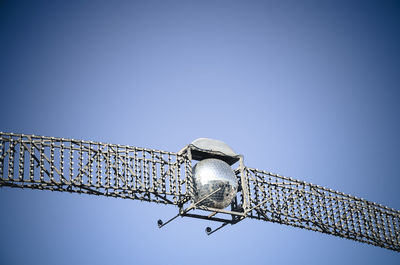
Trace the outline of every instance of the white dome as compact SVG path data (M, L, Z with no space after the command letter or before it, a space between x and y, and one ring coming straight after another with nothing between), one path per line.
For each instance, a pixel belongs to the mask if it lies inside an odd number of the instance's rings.
M234 150L225 143L221 141L213 139L207 138L199 138L195 140L194 140L191 144L197 148L209 151L218 152L228 156L237 156L237 155Z

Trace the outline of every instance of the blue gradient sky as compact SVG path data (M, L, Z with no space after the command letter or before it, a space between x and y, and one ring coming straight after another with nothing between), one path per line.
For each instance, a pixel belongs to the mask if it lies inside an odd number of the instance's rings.
M0 89L1 131L90 140L177 151L198 137L210 137L225 141L245 157L245 164L317 184L400 209L399 187L400 113L399 97L400 71L400 5L393 1L70 1L0 1ZM134 201L73 194L3 188L0 192L0 264L217 264L400 264L400 255L395 252L327 235L271 223L249 220L225 228L209 237L203 232L208 222L191 219L179 219L160 230L156 226L156 219L166 219L177 213L175 208Z

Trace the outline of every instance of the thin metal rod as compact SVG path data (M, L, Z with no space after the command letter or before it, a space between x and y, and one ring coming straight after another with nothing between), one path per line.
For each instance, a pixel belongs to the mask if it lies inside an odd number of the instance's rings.
M161 228L169 223L175 219L179 216L181 215L179 214L177 214L177 215L167 221L168 222L163 223L161 219L159 220L158 221L158 227Z
M229 223L223 223L222 225L217 228L213 230L212 231L210 227L207 227L206 230L207 235L210 235L219 230L228 224Z

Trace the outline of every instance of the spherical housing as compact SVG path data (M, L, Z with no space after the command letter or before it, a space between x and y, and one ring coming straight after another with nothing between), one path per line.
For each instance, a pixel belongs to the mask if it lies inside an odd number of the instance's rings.
M214 192L216 192L198 204L205 206L214 208L223 209L227 207L235 196L237 192L238 184L235 174L229 165L225 162L218 159L211 158L202 160L195 165L193 169L193 178L195 194L193 201L197 202Z

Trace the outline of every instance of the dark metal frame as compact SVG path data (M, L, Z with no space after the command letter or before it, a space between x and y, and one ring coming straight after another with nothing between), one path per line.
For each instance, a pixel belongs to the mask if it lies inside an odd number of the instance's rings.
M26 188L98 195L176 205L179 209L178 214L164 224L160 219L158 223L160 228L179 216L197 218L220 222L223 224L213 230L207 226L206 233L211 234L227 225L239 222L247 217L311 230L358 241L400 252L400 211L395 210L366 200L301 181L256 169L245 167L242 156L227 156L222 153L199 149L190 144L177 153L120 145L51 137L6 133L0 133L0 187ZM221 159L231 165L238 163L238 167L234 170L239 182L239 190L229 210L201 206L199 202L193 202L192 167L194 161L210 157Z

